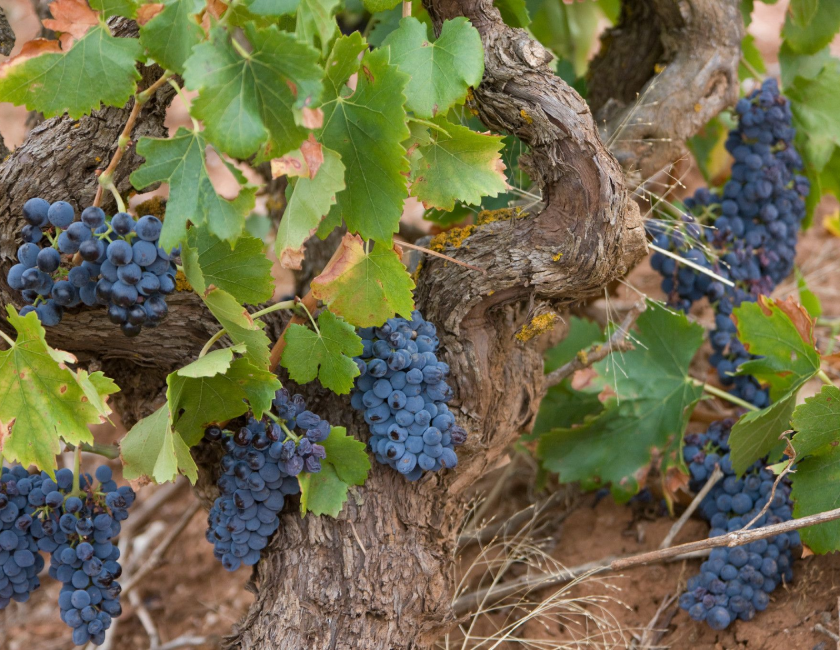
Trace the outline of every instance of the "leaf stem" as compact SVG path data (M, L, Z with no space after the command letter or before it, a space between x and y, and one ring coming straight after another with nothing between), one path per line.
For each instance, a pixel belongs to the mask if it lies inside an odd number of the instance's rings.
M15 345L15 341L10 338L6 333L1 330L0 331L0 338L2 338L10 347L14 347Z
M824 370L819 370L817 375L822 382L826 385L830 386L834 386L833 382Z
M302 300L299 304L305 311L316 333L320 336L320 331L310 311Z
M409 120L428 127L434 130L438 131L448 137L451 137L448 131L433 122L411 116L407 118Z
M269 411L268 410L265 414L279 426L280 426L287 435L287 437L293 439L296 443L300 441L301 437L294 434L288 427L284 421L274 414Z
M119 458L119 447L116 445L110 445L98 443L91 444L85 443L81 443L79 446L83 452L96 454L109 459L115 459ZM75 450L77 447L69 443L65 443L67 450Z
M275 311L294 308L296 304L296 300L289 300L276 303L275 304L251 314L251 319L257 319Z
M73 479L72 490L68 496L75 496L81 494L80 484L81 462L81 455L82 451L80 446L76 446L74 450L74 460Z
M704 391L719 398L746 409L753 411L760 411L760 408L727 392L698 379L691 377L689 378L694 385L702 387Z
M125 210L124 204L113 182L113 174L131 141L130 137L140 112L144 104L148 102L157 90L167 82L175 73L166 70L163 75L144 91L135 94L135 101L118 140L118 147L106 169L99 176L98 181L99 185L92 205L99 207L102 201L103 192L106 188L113 193L121 212Z
M227 332L226 329L222 328L211 337L203 347L198 356L198 358L202 358L208 353L215 343L219 341Z

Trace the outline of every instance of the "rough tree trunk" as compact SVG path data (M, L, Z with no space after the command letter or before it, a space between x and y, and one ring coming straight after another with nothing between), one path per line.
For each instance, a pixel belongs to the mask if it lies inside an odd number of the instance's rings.
M255 572L256 601L227 643L232 649L428 649L454 622L452 608L454 534L465 512L465 490L494 466L511 442L533 421L542 392L542 358L533 345L520 343L514 335L538 313L557 310L600 292L608 282L621 276L646 253L640 212L626 187L622 169L601 140L586 102L548 69L550 55L523 31L505 27L491 0L425 0L437 30L445 19L466 15L479 30L485 47L485 76L469 105L491 129L515 133L531 146L528 169L543 191L545 207L542 213L471 227L460 232L445 252L488 271L482 274L427 256L418 277L417 304L437 326L457 397L450 404L470 436L457 471L433 474L411 484L391 469L375 464L366 486L354 490L338 520L288 513ZM130 107L104 110L77 122L60 117L40 124L0 168L0 302L16 302L4 276L14 261L23 201L36 195L88 205L95 191L94 169L105 166ZM79 355L80 361L99 365L124 388L115 406L129 423L155 409L167 373L194 358L217 326L195 295L172 296L170 316L161 327L129 341L115 334L101 309L67 313L57 334L49 333L50 343ZM312 384L303 388L312 409L366 440L367 427L348 402ZM164 135L163 118L170 96L164 88L144 110L134 135ZM683 129L684 115L671 115L659 128L681 139L693 134L700 124ZM128 191L128 173L142 162L131 149L116 172L117 187ZM687 88L685 102L705 97L705 87ZM733 70L718 96L732 98ZM681 0L680 7L704 6L712 0ZM277 337L281 316L272 321L269 334ZM200 489L206 490L211 471L203 471Z

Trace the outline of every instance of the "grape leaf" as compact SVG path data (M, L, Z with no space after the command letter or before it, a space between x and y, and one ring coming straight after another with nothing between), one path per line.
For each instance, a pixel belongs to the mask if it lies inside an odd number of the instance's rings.
M117 15L129 18L135 17L137 9L137 2L134 0L89 0L90 7L95 10L103 13L103 17L108 18Z
M311 512L317 515L326 514L337 518L347 497L348 487L352 485L363 485L371 467L365 444L347 435L344 427L332 427L330 435L322 444L325 448L327 453L326 459L322 460L322 471L316 474L304 473L299 475L301 490L301 515Z
M411 152L412 172L411 195L421 200L426 208L433 207L448 211L454 209L456 201L468 204L480 204L484 196L496 196L507 189L505 166L501 159L501 151L504 146L503 138L477 133L465 127L451 123L443 115L432 120L440 129L424 129L419 134L417 129L413 129Z
M383 47L391 47L391 62L411 77L406 89L406 107L419 117L428 118L445 113L453 106L464 101L469 86L479 86L484 70L484 53L480 35L466 18L460 17L444 22L439 38L434 43L429 41L428 27L412 16L401 19L399 29L391 33L384 41Z
M286 346L281 359L281 365L288 370L292 380L300 384L308 383L317 377L323 386L338 394L348 394L353 386L353 378L359 375L359 370L351 357L361 355L363 347L361 340L355 332L353 326L326 310L318 316L318 331L314 331L304 326L295 324L290 325L285 334Z
M0 101L9 102L15 105L25 105L28 110L39 111L49 118L66 113L75 120L103 105L122 107L134 93L141 74L136 70L136 60L143 51L137 39L112 37L106 26L100 25L91 29L66 52L58 51L57 42L35 42L34 48L46 48L46 52L32 57L31 50L24 48L20 55L6 62L0 69Z
M75 445L84 442L94 442L88 426L105 420L111 411L103 398L118 391L116 384L99 372L89 374L83 370L72 372L65 365L73 359L70 355L50 348L45 339L45 331L34 312L20 317L12 306L7 306L8 320L17 332L17 339L10 349L0 351L0 455L10 461L17 461L25 467L31 464L51 473L56 467L55 457L61 450L60 439Z
M271 263L263 253L263 241L245 234L237 240L235 250L228 243L220 240L209 233L206 228L194 228L189 229L189 246L184 249L183 259L185 274L196 292L203 295L207 287L214 286L231 294L233 298L241 303L256 304L270 300L274 291L274 280L271 274Z
M738 336L749 353L762 357L742 363L737 370L737 375L751 375L761 382L770 385L770 398L775 400L786 394L794 384L806 381L814 376L820 369L820 356L815 348L814 325L806 311L792 300L776 301L760 295L757 302L745 302L733 311L733 318L738 328Z
M210 179L205 158L206 142L202 133L188 130L182 127L178 129L174 137L166 139L141 138L137 146L137 152L146 158L145 163L130 175L131 181L136 189L141 190L155 182L167 182L170 186L167 214L160 238L160 245L168 250L186 239L188 221L199 227L205 223L209 231L218 238L235 244L243 229L245 218L255 206L256 186L245 186L232 201L218 195Z
M277 17L294 13L297 9L300 0L242 0L241 4L247 8L250 13L261 16Z
M364 243L360 237L347 233L342 240L338 250L320 275L311 281L311 290L314 296L329 306L332 312L343 317L350 323L358 327L378 326L396 314L410 318L414 305L413 296L414 282L394 248L376 242L370 251L366 252Z
M257 419L270 409L272 399L282 385L272 372L256 367L246 358L233 359L234 349L219 349L169 375L167 395L172 414L173 427L182 435L187 445L192 446L200 441L207 425L226 421L248 412L249 404ZM239 346L234 351L241 352L244 346Z
M840 27L840 3L830 0L822 0L818 5L815 12L805 11L797 11L798 16L811 15L811 19L804 26L794 19L794 4L803 5L802 0L794 0L782 30L782 36L785 42L795 51L802 54L813 54L829 44ZM806 2L813 2L813 0L806 0Z
M818 296L811 291L807 284L806 280L798 266L794 268L800 302L807 311L810 316L815 319L820 317L823 313L821 301Z
M779 58L782 88L787 89L798 75L808 79L816 78L832 57L829 46L812 55L802 55L794 52L784 41L779 51Z
M818 10L820 0L791 0L789 8L789 13L790 19L793 25L804 28L814 19Z
M836 109L840 99L840 61L833 59L820 70L819 74L812 78L797 76L785 90L785 94L790 99L793 116L793 124L797 132L796 145L805 158L817 171L821 171L829 161L835 148L840 142L840 114ZM835 5L840 13L840 3Z
M225 330L230 338L235 343L244 343L247 349L246 356L259 368L267 368L270 354L270 341L263 330L264 324L258 320L253 320L247 310L229 293L213 286L200 295L207 307Z
M620 360L608 358L594 366L598 372L597 385L611 387L615 394L607 399L600 414L589 418L578 428L558 428L544 434L538 443L537 454L545 468L558 474L562 482L585 480L599 484L612 483L613 495L626 500L638 488L636 475L650 463L652 451L657 448L667 458L676 459L684 431L694 406L702 397L702 388L695 385L688 374L690 362L703 341L703 327L690 322L683 314L676 314L653 302L638 319L634 350L622 354ZM617 371L614 366L619 363L622 368Z
M407 192L406 178L409 168L402 143L408 136L403 91L409 78L389 62L389 52L383 49L365 53L360 62L357 56L367 48L359 32L351 35L337 39L326 65L327 81L323 104L324 124L318 138L325 146L339 153L346 170L345 177L346 189L337 195L336 214L343 217L350 231L359 233L366 239L373 239L388 244L397 230ZM360 71L356 88L352 93L346 85L351 75Z
M328 55L331 40L338 30L333 14L340 4L340 0L300 0L295 27L296 34L299 39L319 48L324 56Z
M244 159L258 152L261 158L276 157L299 146L306 139L308 132L303 126L302 108L317 102L322 90L322 70L318 63L318 52L289 33L280 31L276 26L260 29L249 23L243 28L253 51L246 55L239 51L226 30L219 28L211 29L210 40L194 47L192 56L186 61L184 77L188 88L200 91L191 108L193 116L203 121L207 139L223 151L236 158Z
M345 169L338 153L325 148L323 152L324 160L313 179L306 176L297 178L291 186L291 194L279 225L275 242L275 253L284 268L300 269L304 254L304 242L316 232L322 220L336 201L336 194L345 188Z
M187 476L191 483L195 484L197 477L197 467L189 452L189 448L180 435L172 430L168 403L164 405L152 414L136 423L120 442L120 458L123 465L123 477L128 480L153 480L157 483L172 481L180 474Z
M371 14L389 10L396 6L400 0L361 0L364 6Z
M147 23L140 28L140 42L152 58L164 68L181 74L184 70L184 65L191 53L192 48L203 40L204 33L196 16L206 4L201 0L165 0L164 9Z
M742 474L756 461L773 452L772 457L781 445L780 436L789 429L790 419L795 407L797 393L809 378L801 378L793 384L787 393L763 410L746 412L733 426L729 438L732 466L737 474Z
M89 7L86 0L57 0L49 5L49 9L54 19L46 19L42 21L44 28L60 33L59 41L63 49L67 50L75 41L83 37L91 28L99 23L99 15Z
M797 455L796 471L792 482L792 497L794 501L794 516L797 518L840 507L840 416L840 389L833 386L824 386L819 394L806 399L804 404L797 406L793 414L792 425L797 432L791 440ZM804 543L816 553L824 553L840 550L840 520L801 529L800 533Z
M525 0L495 0L494 5L499 11L505 23L510 26L524 28L528 27L531 21Z

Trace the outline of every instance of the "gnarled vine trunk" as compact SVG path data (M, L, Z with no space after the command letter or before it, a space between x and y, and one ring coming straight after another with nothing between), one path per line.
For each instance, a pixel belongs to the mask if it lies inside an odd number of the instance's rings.
M644 226L620 165L603 142L587 104L549 69L550 54L523 31L505 26L491 0L425 0L437 30L445 19L467 16L480 32L485 48L485 76L468 105L491 129L514 133L532 147L525 164L542 189L545 207L541 212L469 227L446 239L446 253L487 271L483 274L426 256L417 278L417 306L438 326L444 358L452 366L453 410L470 435L457 471L431 474L414 483L376 463L364 488L353 489L338 520L288 512L254 574L256 602L228 640L228 647L246 649L426 649L452 625L453 555L456 531L465 512L465 490L495 465L510 443L533 421L542 391L543 360L534 346L515 337L535 317L598 294L607 283L621 276L645 254ZM112 153L129 108L105 109L77 122L62 117L43 122L0 167L0 302L16 302L4 278L14 260L23 202L32 196L72 201L78 207L90 204L96 188L94 170L104 166ZM114 404L129 424L157 407L167 373L191 360L218 326L194 294L172 296L169 317L162 326L130 340L115 336L101 309L66 314L58 331L48 333L51 344L75 353L82 362L103 368L124 389ZM707 97L718 110L734 98L740 28L727 25L726 46L715 44L722 73L711 94L703 84L680 90L684 106ZM673 2L627 0L624 20L642 3L654 14L678 7L684 31L700 16L709 21L709 5L721 5L717 20L727 20L737 0L680 0ZM367 427L347 400L310 384L303 387L312 409L366 439ZM164 135L163 118L172 93L164 87L144 109L133 137ZM670 111L656 128L682 141L702 124L694 119L686 131L682 116ZM142 162L131 147L114 178L121 192L129 190L128 174ZM707 53L706 43L684 37L681 50L671 52L675 66L691 59L691 48ZM279 315L270 320L269 335L278 336L282 322ZM631 66L649 55L630 51L624 64ZM117 20L117 32L132 33L133 23ZM676 21L661 20L660 40ZM634 168L633 151L622 158L624 167ZM199 489L207 490L209 473L204 471ZM669 159L674 150L667 147L658 160ZM634 80L635 85L650 83L650 75Z

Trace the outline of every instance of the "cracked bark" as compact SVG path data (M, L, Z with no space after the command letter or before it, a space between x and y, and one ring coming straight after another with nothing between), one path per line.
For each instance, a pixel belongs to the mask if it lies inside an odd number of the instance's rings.
M542 183L547 205L542 213L511 221L497 222L475 228L460 246L444 252L488 271L487 276L428 256L418 278L417 301L424 314L438 325L444 357L452 366L453 408L470 435L456 472L428 475L412 485L390 469L376 465L363 489L354 489L338 520L287 513L255 575L256 603L226 643L230 649L284 648L377 649L429 648L455 621L452 607L454 534L465 512L464 491L491 468L536 413L543 377L542 357L534 346L518 344L513 335L528 320L532 304L561 306L595 294L609 281L620 276L646 252L642 224L636 205L628 196L621 169L600 140L592 117L583 100L547 68L550 56L523 31L507 28L489 0L468 1L446 0L426 4L438 30L443 20L465 14L480 31L485 47L485 77L471 105L490 129L513 132L531 145L529 172ZM357 436L368 437L364 420L351 412L348 401L308 385L302 391L326 419L347 424Z
M14 47L16 40L16 36L2 7L0 7L0 55L8 56Z
M226 643L230 648L428 649L454 622L452 603L454 534L465 512L464 491L498 462L510 443L533 421L543 387L542 357L536 346L517 343L515 334L537 309L560 309L600 292L607 283L622 275L646 253L642 222L619 165L599 137L592 115L583 100L548 69L549 54L523 31L506 27L490 0L426 0L437 31L445 19L465 15L478 28L485 46L485 78L469 104L489 128L515 133L532 147L529 158L522 161L543 189L546 206L541 213L475 227L458 247L448 247L447 254L489 271L483 275L435 258L425 258L417 282L417 304L439 328L443 356L452 367L453 409L470 436L457 471L427 476L412 485L390 469L375 464L365 487L354 489L339 519L284 513L281 527L253 575L257 601ZM121 109L107 108L77 122L62 117L45 121L0 168L0 302L15 302L4 278L16 252L22 202L34 195L84 206L91 201L97 185L92 171L107 164L131 105ZM159 406L166 373L194 358L205 341L219 327L194 295L173 295L170 316L162 326L129 341L116 334L101 310L78 310L65 316L60 335L47 335L52 344L77 354L82 362L103 368L124 389L114 406L129 424ZM367 427L348 402L312 384L301 388L314 411L366 439ZM165 87L144 110L134 135L164 136L163 118L171 92ZM212 450L200 445L195 452L202 470L197 492L206 499L213 496ZM129 190L128 173L143 161L130 149L114 177L120 191ZM310 264L298 279L306 283L320 268ZM278 336L283 315L270 322L269 336ZM685 115L671 115L675 134ZM133 25L125 21L116 27L128 33Z
M588 101L610 144L610 149L630 174L630 182L637 184L661 171L686 153L685 141L695 134L714 116L737 101L739 89L738 71L740 56L740 43L745 33L738 0L624 0L619 23L601 37L601 50L590 65L588 79Z

